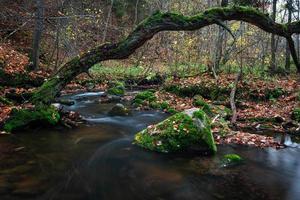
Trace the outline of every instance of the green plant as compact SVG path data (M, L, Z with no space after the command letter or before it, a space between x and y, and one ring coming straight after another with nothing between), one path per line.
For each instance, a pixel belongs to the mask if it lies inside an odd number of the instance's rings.
M203 106L207 104L204 100L200 99L196 99L196 101L195 99L193 103L195 107L196 106L200 106L199 107Z
M295 108L292 114L292 118L297 121L300 122L300 108Z
M160 104L160 108L164 110L164 109L168 109L169 107L169 106L168 102L165 101Z
M115 81L110 83L109 84L111 88L110 87L107 91L108 94L113 95L121 96L125 94L125 87L123 82Z

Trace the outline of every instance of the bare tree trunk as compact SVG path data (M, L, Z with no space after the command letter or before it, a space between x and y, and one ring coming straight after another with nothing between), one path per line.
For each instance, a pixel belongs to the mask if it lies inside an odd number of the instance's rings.
M297 57L297 53L296 49L292 36L290 36L286 38L289 46L289 50L291 54L295 65L299 74L300 71L300 67L299 58Z
M103 32L102 44L103 43L106 41L107 32L109 24L109 22L111 18L112 11L114 2L114 0L111 0L111 3L110 8L108 12L108 15L106 21L105 28Z
M230 94L230 103L233 115L232 113L232 117L231 122L233 124L235 124L237 120L237 111L235 101L235 97L237 89L238 82L240 81L242 74L242 60L241 62L240 70L237 74L234 82L233 87Z
M297 45L297 56L299 59L300 55L300 40L299 42L300 38L298 34L296 37L297 41L296 39ZM299 22L300 18L300 0L297 0L297 19Z
M219 71L221 58L222 58L222 51L223 53L222 49L223 39L224 31L222 27L220 26L219 25L218 30L217 41L216 41L214 53L214 57L213 68L215 71L216 74Z
M286 69L287 73L290 73L290 67L291 63L290 59L291 53L288 39L287 38L286 45L286 56L285 61L286 59L285 68ZM292 8L293 10L292 6L293 8L292 4L292 0L288 0L287 4L288 14L288 23L291 23L292 17Z
M39 60L40 48L41 36L42 38L43 25L44 19L43 21L44 15L44 4L43 0L36 0L36 6L35 23L35 27L33 39L33 46L31 60L32 63L31 70L35 70L39 68Z
M223 54L222 46L224 37L224 31L222 27L220 26L219 25L218 30L217 39L215 45L213 61L213 69L212 67L213 73L215 78L217 78L217 72L219 71L221 58L222 58L222 52ZM225 6L226 2L222 2L221 4ZM218 3L219 5L219 0Z
M275 34L272 34L271 37L271 57L270 72L273 74L276 70L276 53L275 38ZM277 0L273 0L272 13L272 18L275 22L276 20L276 14Z
M136 25L138 20L138 10L139 0L136 0L135 10L135 14L134 25Z

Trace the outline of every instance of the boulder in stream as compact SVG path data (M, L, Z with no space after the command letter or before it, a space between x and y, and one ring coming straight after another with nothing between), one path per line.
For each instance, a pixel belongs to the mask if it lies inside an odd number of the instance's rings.
M101 103L118 103L122 101L122 98L120 96L114 95L104 95L103 97L102 95L99 101Z
M111 116L126 116L130 114L130 110L126 108L123 104L117 103L119 104L117 104L110 110L108 114Z
M149 150L166 153L171 152L177 152L187 150L194 150L203 152L208 153L216 153L217 149L213 136L211 132L210 120L207 116L205 112L196 108L192 108L187 110L183 112L178 113L155 125L149 127L136 134L134 143L140 146Z

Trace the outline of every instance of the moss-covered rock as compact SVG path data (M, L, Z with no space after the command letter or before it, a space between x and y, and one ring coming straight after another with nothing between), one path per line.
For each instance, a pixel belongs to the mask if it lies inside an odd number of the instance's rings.
M123 96L125 93L125 88L124 83L120 82L112 82L111 84L110 82L110 87L107 91L108 94L111 95Z
M225 155L224 155L221 162L222 162L222 166L224 167L236 165L240 164L244 161L243 158L236 154L227 154Z
M195 108L179 113L175 114L162 122L155 125L151 126L144 130L136 134L135 138L134 143L140 146L149 150L166 153L169 152L175 152L182 151L190 149L204 151L210 153L215 153L217 150L212 133L211 134L210 120L207 116L204 111Z
M157 98L156 97L154 93L154 91L150 90L145 90L147 91L143 91L137 94L133 100L133 104L137 105L137 106L145 104L151 105L150 104L154 107L153 108L159 107L159 105L154 103L157 103L155 102Z
M19 109L21 110L14 109L11 116L8 120L4 125L4 130L8 132L12 132L18 130L19 130L33 124L44 125L54 125L58 123L60 119L60 115L55 107L51 106L46 106L48 107L38 107L32 110L26 109Z
M170 107L168 103L169 102L163 101L165 102L160 103L160 108L164 110L164 109L168 109Z
M222 105L215 105L207 103L203 97L199 95L196 95L193 102L194 106L201 108L209 117L213 117L217 115L219 115L219 117L226 119L230 116L232 115L232 111L228 108Z
M217 85L210 85L208 86L204 84L187 85L183 86L176 85L170 84L171 85L167 85L164 87L165 91L176 94L177 95L183 97L193 97L199 95L203 96L205 98L215 100L223 100L227 98L227 97L230 93L230 89L224 87L220 87Z

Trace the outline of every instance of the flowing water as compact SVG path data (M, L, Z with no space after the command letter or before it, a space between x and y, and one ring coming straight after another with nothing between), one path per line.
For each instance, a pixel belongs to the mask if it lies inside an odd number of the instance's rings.
M290 147L280 150L270 149L262 149L232 145L218 146L218 155L211 157L205 157L197 155L183 154L169 155L150 152L131 144L135 133L151 124L161 121L168 116L164 113L153 111L135 111L131 116L121 117L111 117L106 114L114 104L100 104L95 101L102 93L86 93L65 97L76 101L75 105L64 108L80 112L84 116L88 123L75 129L69 130L59 128L53 129L46 128L22 132L15 135L0 137L0 200L31 199L76 199L132 200L139 199L144 200L183 199L201 199L205 200L216 199L268 199L273 200L280 199L295 200L300 199L300 146L287 137L286 142ZM242 156L245 160L244 164L231 167L222 167L221 162L222 156L228 153L236 153Z

